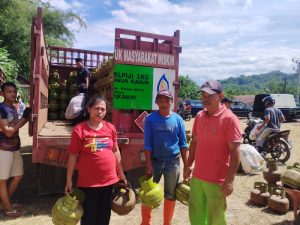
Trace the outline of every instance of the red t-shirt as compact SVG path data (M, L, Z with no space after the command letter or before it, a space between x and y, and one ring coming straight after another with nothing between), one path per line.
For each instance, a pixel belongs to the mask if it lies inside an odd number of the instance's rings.
M113 151L113 146L117 146L117 134L114 126L106 121L103 121L103 127L99 130L94 130L88 126L87 122L83 122L74 127L71 138L71 143L69 147L69 153L74 154L79 153L78 160L78 176L77 187L98 187L107 186L115 183L119 180L117 175L116 168L116 159L115 155Z
M223 104L213 116L208 117L205 110L200 111L196 116L192 132L197 138L197 142L195 154L195 166L193 172L193 176L202 180L213 183L222 184L224 181L228 171L230 155L229 143L234 142L241 142L242 134L238 118L228 109Z

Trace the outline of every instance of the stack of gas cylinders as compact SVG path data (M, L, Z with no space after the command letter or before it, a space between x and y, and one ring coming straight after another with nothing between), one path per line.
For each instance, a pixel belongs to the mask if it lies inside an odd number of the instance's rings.
M285 214L289 209L290 203L289 205L289 200L286 196L286 192L282 187L278 186L278 182L281 181L281 173L278 169L277 161L271 159L267 159L266 167L263 171L263 176L266 182L255 182L253 188L250 193L250 201L254 204L262 206L268 206L269 209L278 213Z

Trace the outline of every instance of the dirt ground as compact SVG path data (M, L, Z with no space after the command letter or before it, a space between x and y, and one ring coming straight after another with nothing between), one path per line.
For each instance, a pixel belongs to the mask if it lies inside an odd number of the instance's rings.
M8 219L0 212L0 225L48 225L52 224L51 219L51 209L58 198L62 196L58 194L53 195L41 196L37 196L37 165L31 163L31 148L32 138L28 137L27 130L27 126L21 129L22 151L25 164L25 173L24 178L13 200L22 204L22 217L15 219ZM254 175L238 174L235 180L235 186L234 193L228 199L228 207L227 214L228 224L233 225L284 225L293 224L293 212L291 211L284 215L277 214L265 207L257 207L249 203L250 191L255 181L263 181L262 171ZM296 161L300 162L300 139L298 138L300 133L300 122L283 123L283 129L291 129L291 138L293 142L293 147L291 157L287 164L291 164ZM113 212L112 215L110 225L139 225L141 221L140 206L138 202L133 211L129 214L125 216L119 216ZM172 225L188 225L189 223L187 206L177 202L173 221ZM153 211L153 225L163 224L162 205ZM191 129L194 120L186 123L187 129ZM244 128L246 123L246 119L241 119L241 127ZM279 165L280 170L285 169L285 165ZM132 174L129 180L134 179ZM51 182L51 177L48 181Z

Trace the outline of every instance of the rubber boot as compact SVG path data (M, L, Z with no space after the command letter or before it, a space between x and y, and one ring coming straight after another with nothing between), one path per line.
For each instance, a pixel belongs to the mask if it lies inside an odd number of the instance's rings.
M141 225L151 225L151 214L152 210L151 208L144 205L141 205L142 218L142 222Z
M164 201L164 225L171 225L171 223L175 207L176 201L174 200L170 200L165 198Z

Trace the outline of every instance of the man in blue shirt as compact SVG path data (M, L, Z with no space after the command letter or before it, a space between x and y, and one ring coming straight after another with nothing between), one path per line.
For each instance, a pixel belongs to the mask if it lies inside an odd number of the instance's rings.
M79 91L82 90L84 90L84 93L86 93L89 85L89 81L90 73L88 69L84 67L83 61L82 58L77 58L75 59L77 70L77 74L76 83Z
M281 123L285 121L285 118L283 114L279 108L274 107L275 103L275 99L271 96L267 96L261 101L265 104L266 108L264 111L264 118L263 122L259 127L258 125L257 130L261 132L256 141L256 146L259 152L264 156L263 149L263 145L265 140L270 133L275 130L276 131L280 131L280 129Z
M153 112L146 117L144 133L144 145L146 161L146 176L150 177L153 175L154 182L159 183L159 182L163 174L164 178L164 225L170 225L172 219L175 206L175 189L179 180L180 170L180 155L182 158L185 165L187 158L187 145L185 127L182 118L176 113L171 111L171 107L173 100L172 94L167 90L161 90L156 97L156 103L160 109ZM151 208L142 205L142 225L149 225L151 222Z

